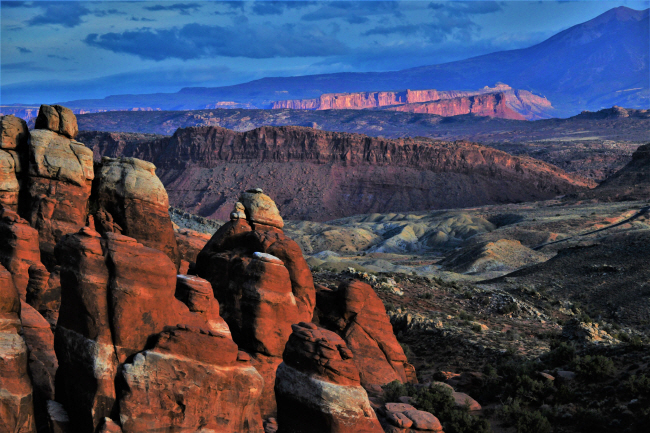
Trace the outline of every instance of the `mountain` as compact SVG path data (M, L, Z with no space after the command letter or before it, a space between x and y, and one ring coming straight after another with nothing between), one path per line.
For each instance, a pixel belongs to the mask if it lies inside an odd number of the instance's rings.
M281 211L287 218L323 221L356 214L379 212L399 212L527 201L545 199L591 187L595 184L579 176L569 174L549 164L528 157L516 157L495 149L468 142L443 142L424 139L381 139L358 134L330 132L295 126L263 127L243 133L217 127L192 127L179 129L173 136L131 142L110 133L97 133L94 137L87 134L79 137L98 156L130 156L153 162L174 206L205 217L227 220L237 194L244 189L261 187L275 198Z
M619 6L585 23L571 27L536 45L523 49L497 52L460 61L391 72L341 73L291 77L271 77L237 85L214 88L185 88L176 93L163 93L143 95L114 95L103 99L70 101L62 104L73 109L96 110L129 110L135 107L170 110L207 108L224 101L234 104L249 104L268 109L275 100L318 98L325 93L345 93L405 89L417 90L434 89L441 91L479 88L499 82L507 83L514 88L529 91L548 98L558 110L556 116L570 116L584 110L596 110L617 105L632 108L648 108L650 96L649 71L649 9L639 11Z

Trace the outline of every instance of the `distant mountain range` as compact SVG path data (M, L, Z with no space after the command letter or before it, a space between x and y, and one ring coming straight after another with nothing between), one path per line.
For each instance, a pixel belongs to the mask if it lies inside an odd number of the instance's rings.
M281 100L318 98L325 93L340 93L435 89L440 91L476 89L502 82L516 89L525 90L547 98L556 109L555 116L570 116L585 110L596 110L616 105L634 108L650 108L650 73L649 62L650 42L649 9L639 11L624 7L618 7L584 23L572 27L534 46L523 49L498 52L459 61L392 72L343 73L288 77L271 77L231 86L212 88L185 88L176 93L110 96L103 99L68 101L61 104L84 112L119 110L179 110L213 108L220 106L236 108L271 108L273 103ZM6 112L12 106L4 106L1 111Z

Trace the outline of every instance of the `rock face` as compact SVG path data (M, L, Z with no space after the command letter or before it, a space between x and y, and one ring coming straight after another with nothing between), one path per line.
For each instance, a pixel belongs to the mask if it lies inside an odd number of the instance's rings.
M198 255L196 265L196 274L209 281L222 309L222 314L231 329L234 341L252 357L253 366L264 376L265 386L261 402L263 417L275 415L276 408L272 385L277 367L282 361L282 354L294 323L311 320L315 303L315 292L312 275L298 245L282 233L283 221L273 201L258 188L243 193L231 214L231 220L219 229Z
M435 416L428 412L418 410L414 407L408 404L402 403L386 403L380 409L381 414L383 415L382 424L386 433L413 433L425 431L431 432L442 433L442 426L439 420Z
M32 386L28 370L28 362L29 356L27 347L23 338L19 333L21 326L20 314L21 310L21 303L11 275L4 267L0 265L0 376L2 380L0 384L0 431L23 433L35 433L33 398Z
M278 406L278 422L281 432L286 433L310 432L315 433L337 433L350 432L379 433L383 431L370 404L365 390L360 386L359 373L353 361L353 353L338 335L309 323L302 323L292 326L293 332L286 346L283 357L284 361L278 368L275 384L275 390Z
M434 114L447 117L464 114L473 114L479 116L497 117L501 118L519 120L525 120L525 117L508 106L505 93L491 93L487 94L470 96L420 103L412 103L386 108L392 111L400 111L418 113Z
M52 254L55 244L63 234L75 232L86 224L87 204L91 189L91 182L94 177L92 151L83 145L55 132L44 129L38 129L31 132L28 142L29 158L28 189L29 203L28 221L39 231L40 244L46 266L53 262Z
M594 186L591 182L545 163L525 157L516 157L494 149L467 142L439 142L427 139L383 139L354 134L321 131L303 127L285 126L281 127L263 127L243 133L216 127L192 127L177 130L172 138L126 147L122 154L153 162L174 206L198 215L224 220L232 212L231 204L242 190L264 184L266 192L273 196L285 218L322 221L363 213L394 212L475 206L489 204L546 199Z
M604 199L626 199L630 200L635 199L643 199L647 198L650 191L650 143L639 147L632 156L632 160L627 165L604 181L595 189L586 194Z
M12 115L0 117L0 133L1 137L0 150L0 205L17 212L18 207L20 184L19 180L23 171L22 169L26 162L24 157L29 133L25 121Z
M146 247L132 238L107 231L103 236L86 226L78 233L65 236L57 246L56 253L61 259L62 303L55 338L55 349L60 363L56 378L57 398L69 411L71 425L78 431L94 431L108 416L121 422L124 433L148 430L186 428L199 429L204 421L213 427L222 422L234 431L260 431L254 426L262 426L257 401L261 392L261 379L248 362L232 363L237 357L237 351L226 325L219 315L219 305L211 295L208 282L195 277L177 276L175 266L165 254L158 250ZM200 377L207 388L214 389L213 397L224 404L211 406L195 386ZM241 393L219 391L231 386L233 379L244 384ZM167 383L160 372L175 378L174 383ZM153 341L158 341L151 350L139 353ZM157 389L164 383L167 387L165 391L155 392L149 390ZM120 370L124 382L115 380ZM150 406L148 398L161 402ZM229 404L235 399L238 405ZM169 332L170 327L179 331Z
M340 335L354 355L353 361L359 372L361 385L384 385L396 380L405 383L417 383L414 367L407 362L407 358L393 333L393 329L382 302L370 285L357 280L353 280L342 284L334 291L321 287L317 295L317 311L320 325Z
M474 113L480 116L487 116L511 119L522 119L534 120L549 117L548 112L553 108L548 100L524 90L516 90L507 85L499 83L492 88L488 87L475 91L453 91L417 90L323 94L317 99L275 101L272 105L272 109L295 109L318 110L341 109L362 109L388 107L392 110L421 113L437 114L443 116L453 116L461 114ZM490 94L494 95L497 91L499 95L499 102L503 105L495 111L493 98L476 98L476 96ZM455 101L448 104L448 100ZM471 106L472 110L468 111Z
M169 203L165 189L155 174L155 165L133 158L112 158L104 157L101 163L95 184L95 198L98 208L95 220L97 228L101 232L116 232L135 238L147 246L164 252L178 267L180 260L176 240L168 211Z

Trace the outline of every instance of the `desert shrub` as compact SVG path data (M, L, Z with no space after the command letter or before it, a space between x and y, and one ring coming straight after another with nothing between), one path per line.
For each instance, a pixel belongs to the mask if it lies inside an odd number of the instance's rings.
M403 350L405 355L407 358L407 360L412 360L412 358L414 355L414 354L409 345L405 343L401 342L399 342L399 343Z
M612 430L609 426L610 418L606 415L595 409L591 409L579 408L575 416L577 423L580 432L587 433L608 432Z
M477 333L482 333L482 328L480 324L472 324L471 326L471 330Z
M450 390L444 387L434 385L427 388L417 388L412 385L404 384L395 381L383 387L384 391L384 396L387 401L396 401L399 396L409 396L413 398L413 403L416 408L432 413L439 419L446 433L490 433L489 423L483 419L470 415L467 407L457 407Z
M625 385L628 391L636 395L646 396L650 396L650 378L644 374L638 376L633 374L627 381Z
M432 299L433 297L433 293L429 292L427 292L425 293L421 296L423 299Z
M576 348L572 345L568 343L564 342L553 342L551 345L551 351L544 356L544 361L552 368L561 366L566 365L571 363L575 360L576 356Z
M460 311L459 316L460 319L466 321L471 321L475 318L472 315L464 311Z
M516 427L517 433L551 433L552 427L547 418L538 411L527 410L517 398L509 403L502 406L497 415L508 425Z
M500 312L503 314L508 314L518 312L519 308L518 304L515 302L511 302L507 304L500 308Z
M580 375L585 378L599 380L609 376L614 373L615 370L613 361L606 357L601 355L590 356L592 355L587 355L583 357L577 356L573 363L573 369Z

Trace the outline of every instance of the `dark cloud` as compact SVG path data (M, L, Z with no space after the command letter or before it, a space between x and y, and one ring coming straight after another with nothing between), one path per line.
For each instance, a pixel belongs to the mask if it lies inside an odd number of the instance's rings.
M151 11L177 11L183 15L189 15L191 11L195 11L199 9L202 5L198 3L176 3L171 5L163 5L145 6L144 9Z
M120 11L116 9L111 9L107 10L94 10L92 14L98 17L103 17L111 15L127 15L127 13L123 11Z
M140 18L133 16L129 19L132 21L143 22L153 22L157 21L155 19L151 19L143 17Z
M24 8L33 7L32 4L24 1L2 1L1 5L3 9L4 8Z
M43 13L35 16L28 20L27 23L30 26L36 26L52 24L55 25L61 25L65 27L75 27L82 23L81 17L92 13L88 8L77 2L44 2L42 3L34 4L34 7L38 7L43 9Z
M362 24L367 22L370 20L366 17L357 15L354 15L343 19L350 24Z
M32 53L32 50L28 49L24 47L16 47L18 51L22 54L25 54Z
M160 61L170 58L176 58L185 60L216 56L254 58L258 59L280 57L301 57L339 55L348 51L347 46L331 36L325 34L318 29L287 25L279 27L271 27L241 25L230 27L195 24L186 24L183 28L157 29L144 28L122 33L90 34L83 40L86 44L115 52L132 54L144 59Z
M70 60L70 58L58 55L52 54L48 54L47 57L50 58L62 60Z

